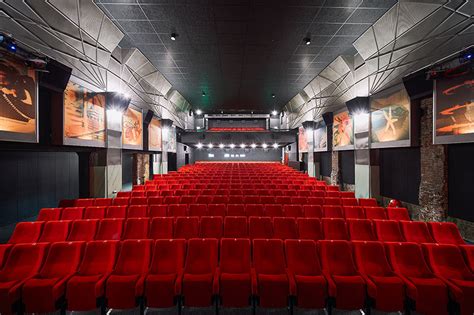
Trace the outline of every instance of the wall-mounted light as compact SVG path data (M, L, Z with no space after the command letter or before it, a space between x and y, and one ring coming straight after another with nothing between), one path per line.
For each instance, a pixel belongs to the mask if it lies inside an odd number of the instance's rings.
M273 146L274 149L277 149L279 147L278 144L279 143L274 143Z
M231 149L234 149L235 147L235 143L234 145L233 143L229 145Z
M213 148L213 144L211 143L209 143L208 146L209 149L212 149Z
M110 122L119 122L122 120L123 112L117 109L113 109L113 108L111 109L107 109L107 111L106 113L108 118Z
M173 42L174 41L177 39L178 35L179 34L173 32L173 34L172 32L170 38Z
M195 146L199 149L202 149L203 148L203 144L201 143L199 143Z
M270 95L273 97L271 98L275 98L276 97L275 94Z
M309 37L305 37L303 40L305 44L306 45L310 45L311 43L311 39Z
M270 113L274 116L277 116L278 115L278 111L274 110Z
M241 145L240 143L240 148L244 149L246 146L243 142Z
M198 109L195 111L196 115L201 115L202 113L203 112L199 109Z
M251 146L252 149L255 149L257 145L254 143L252 143Z
M225 147L223 143L220 143L219 146L220 149L223 149Z
M265 149L269 146L265 143L263 143L262 146L263 149Z
M202 96L205 97L206 95L206 94L203 90L202 92Z

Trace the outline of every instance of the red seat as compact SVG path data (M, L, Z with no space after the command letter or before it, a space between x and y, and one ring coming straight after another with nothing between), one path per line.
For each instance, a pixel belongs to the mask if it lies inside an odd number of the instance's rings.
M11 314L20 312L19 308L21 295L21 289L24 282L38 272L47 253L48 244L42 243L35 243L33 244L17 244L12 247L3 267L0 271L0 312L3 314Z
M215 198L211 195L201 195L197 197L195 202L199 204L206 204L206 205L213 202L213 198Z
M153 218L156 217L163 217L167 216L167 212L168 206L166 205L150 205L149 208L149 217Z
M147 218L131 218L126 220L122 237L123 240L130 239L147 239L148 237L149 225L149 219Z
M121 238L123 227L123 219L102 219L104 220L100 220L95 238L95 240L120 240Z
M310 205L317 205L322 206L324 203L324 198L322 197L318 197L313 195L312 197L308 197L307 200L307 204Z
M291 197L291 204L296 205L303 205L307 204L307 197L298 196L295 196Z
M365 215L363 208L359 206L345 206L343 207L344 217L347 219L364 219L366 218Z
M180 197L179 202L181 204L192 204L196 202L197 196L196 196L185 195Z
M228 204L227 207L227 216L245 216L245 205L243 204Z
M355 198L355 193L352 191L341 191L340 193L340 197L343 198Z
M323 218L322 221L322 226L324 235L324 239L329 240L349 240L349 238L346 227L346 223L344 219L338 218Z
M223 233L223 219L224 218L220 217L205 216L201 218L200 227L200 237L205 238L214 238L219 239L222 237Z
M293 282L290 286L290 279L287 273L283 245L283 241L275 239L268 240L256 239L253 242L253 261L257 279L257 286L255 293L259 299L259 306L265 308L284 308L288 306L288 297L294 294L295 289Z
M317 218L298 218L297 221L299 239L308 239L317 241L323 239L324 239L323 234L321 227L320 220Z
M58 242L51 245L44 263L40 271L35 276L24 283L22 290L22 301L25 307L25 311L29 313L39 313L54 312L57 308L57 302L65 295L66 284L69 279L76 271L81 261L84 246L84 242Z
M260 196L260 203L263 204L274 204L275 202L275 198L272 196Z
M355 260L359 271L366 281L368 289L368 296L375 302L372 306L377 310L387 312L403 312L405 304L405 285L402 279L397 276L391 268L388 262L383 244L379 242L353 242Z
M387 207L386 210L387 216L389 220L397 220L401 221L404 220L409 221L411 220L408 212L407 208L395 208Z
M132 191L130 197L134 198L139 197L146 197L146 193L143 189L142 191Z
M287 204L291 204L291 197L289 196L277 196L275 199L275 204L282 205Z
M183 204L170 204L168 207L168 216L175 217L183 217L188 215L188 211L189 205Z
M321 205L303 205L303 208L304 216L308 218L322 218L323 214Z
M340 191L337 191L327 190L325 196L325 197L330 198L340 198Z
M63 209L61 213L61 220L77 220L82 219L84 210L84 207L66 207L68 208L63 208Z
M62 209L60 208L42 208L39 213L36 221L55 221L60 219Z
M0 244L0 271L8 257L9 253L13 246L13 244Z
M178 217L176 220L175 224L174 233L174 238L181 238L185 239L198 238L199 236L199 218L197 217Z
M358 200L355 198L341 198L341 202L343 206L358 206L359 204L358 205Z
M109 206L107 209L105 217L106 218L124 219L126 217L127 211L127 206Z
M199 217L203 216L207 216L208 214L207 204L190 204L188 212L189 216L195 216Z
M163 205L164 203L164 197L152 197L148 198L148 205L152 206L153 205Z
M147 205L148 203L148 201L146 197L133 197L131 198L130 199L130 205Z
M17 223L13 232L8 242L9 244L28 243L35 243L40 237L44 222L41 221L37 222L21 222Z
M282 217L275 217L273 220L273 238L285 240L288 239L298 239L298 231L296 223L294 218Z
M270 217L280 217L284 216L283 213L283 208L281 204L268 204L266 205L265 206L264 215Z
M155 217L151 219L151 223L150 227L149 238L154 240L161 239L173 239L174 222L173 218L169 217Z
M148 206L146 205L131 205L128 207L127 214L127 218L143 218L148 216Z
M108 307L116 309L129 309L137 306L137 298L143 295L144 289L144 280L149 267L151 255L151 250L152 240L126 240L122 242L119 256L113 272L106 282L106 295Z
M402 230L405 240L409 242L422 243L435 243L431 235L425 222L415 221L400 221L401 230Z
M153 256L149 272L145 281L145 296L148 307L155 308L166 308L173 307L177 301L176 297L181 294L181 286L186 248L185 240L179 239L171 239L167 240L158 240L154 245Z
M293 217L291 218L302 217L303 215L303 209L301 204L293 204L291 205L284 205L283 208L283 212L285 217Z
M87 219L83 220L77 220L72 222L69 235L68 236L67 241L87 241L85 242L92 241L94 238L96 233L98 222L98 220L90 220Z
M423 249L428 262L435 275L442 279L448 287L450 291L452 299L460 306L460 314L474 314L474 274L465 263L463 255L460 249L456 245L440 244L423 244Z
M106 207L112 205L113 199L111 198L96 198L95 201L94 205L97 206Z
M262 204L247 204L245 207L245 213L247 217L254 216L263 216L264 214L264 205Z
M435 241L440 244L445 244L464 245L465 243L457 227L454 223L448 222L429 222L428 227Z
M324 200L324 205L339 205L343 204L341 202L341 198L337 197L326 197Z
M251 258L250 257L250 243L248 239L227 239L225 238L221 240L220 255L220 276L220 284L219 288L221 304L225 307L246 307L250 305L252 293Z
M335 299L335 306L337 309L350 310L356 310L364 308L366 297L366 285L364 280L357 271L352 255L352 249L349 242L341 240L335 241L320 241L322 268L328 282L329 288L329 296Z
M69 207L73 207L75 202L75 199L63 199L59 201L58 207L60 208Z
M117 193L116 197L119 198L130 198L132 194L132 192L130 191L121 191Z
M128 206L130 202L130 198L128 197L117 197L113 199L112 204L112 205L119 206Z
M229 203L229 199L227 195L217 195L213 197L213 199L212 203L217 204L227 204Z
M446 285L438 278L434 275L425 262L422 251L419 245L414 243L387 243L386 247L388 251L388 256L394 270L404 281L407 288L407 294L408 298L414 301L416 312L424 314L447 314L448 300L448 291Z
M385 220L387 219L386 213L384 208L382 207L364 207L364 211L365 213L366 219Z
M164 197L164 198L162 203L165 204L178 204L180 199L180 197L178 196L168 196Z
M327 292L327 281L323 275L319 260L318 250L315 242L311 240L286 240L285 243L287 266L294 278L296 286L296 304L298 308L307 309L322 309L326 306Z
M220 216L224 217L226 215L227 207L225 204L209 204L208 207L208 212L209 216Z
M376 234L379 241L388 242L404 242L405 240L401 232L400 227L398 221L382 220L373 220L375 227Z
M260 196L256 196L255 195L251 196L244 196L244 198L243 202L246 204L258 204L262 203L260 201Z
M105 215L107 208L106 206L94 206L92 207L88 207L84 210L83 219L101 219L105 218Z
M363 207L377 207L378 205L377 200L374 198L359 198L359 205Z
M460 245L459 247L463 253L467 264L471 271L474 273L474 246L470 245Z
M249 220L249 235L250 239L264 238L263 239L274 237L273 236L273 225L270 217L250 217Z
M92 198L87 198L83 199L76 199L74 202L74 206L72 207L85 207L94 206L95 204L95 200Z
M92 241L87 243L82 261L76 274L68 281L66 291L67 311L85 311L96 310L99 299L103 297L105 293L105 281L112 271L115 263L119 242L117 241Z
M229 238L248 238L248 229L247 218L243 216L226 216L224 219L224 237Z
M60 242L65 241L68 235L69 231L70 221L49 221L44 224L43 228L42 233L38 241L39 242Z
M346 223L350 238L353 242L355 240L362 241L376 241L377 239L375 235L371 221L366 219L346 219Z
M343 209L342 211L342 206L336 205L324 205L323 207L324 217L327 218L344 218Z
M193 307L204 307L211 306L213 297L218 293L218 276L217 272L218 258L218 241L215 239L191 239L188 243L188 251L185 264L182 288L182 293L184 300L184 306Z

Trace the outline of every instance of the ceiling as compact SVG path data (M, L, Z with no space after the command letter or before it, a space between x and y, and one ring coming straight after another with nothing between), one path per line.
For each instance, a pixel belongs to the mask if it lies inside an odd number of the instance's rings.
M196 108L202 109L206 112L220 112L243 111L268 112L274 108L279 109L298 93L330 63L339 55L354 55L356 51L352 43L391 7L395 4L397 0L294 0L288 1L250 0L96 0L97 4L126 35L119 44L123 48L137 47L181 94ZM302 40L306 37L311 37L311 43L308 47ZM175 42L170 39L172 31L179 35Z

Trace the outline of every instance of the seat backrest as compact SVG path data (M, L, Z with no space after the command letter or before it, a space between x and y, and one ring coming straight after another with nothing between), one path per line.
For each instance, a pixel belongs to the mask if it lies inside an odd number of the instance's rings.
M265 207L264 211L264 215L268 217L282 217L283 215L283 208L281 204L266 204Z
M343 206L358 206L359 204L358 205L358 200L355 198L341 198L341 202Z
M249 235L250 239L263 238L263 239L268 238L272 238L273 236L273 226L272 221L270 217L250 217L249 220Z
M162 239L156 241L153 247L153 256L150 269L150 274L174 274L178 272L183 269L186 252L186 241L182 239L172 239L166 240Z
M314 205L303 205L303 207L304 217L311 218L322 218L323 214L321 205L317 205L313 204Z
M323 218L321 221L324 235L324 239L329 240L349 240L349 237L347 232L346 223L344 219L338 218Z
M436 242L440 244L445 244L464 245L465 243L457 227L454 223L448 222L429 222L428 225L431 234Z
M172 217L155 217L151 219L151 224L150 228L149 237L151 239L173 239L174 221Z
M74 202L74 207L85 207L94 206L95 204L95 200L92 198L85 198L83 199L76 199Z
M151 257L151 250L152 240L126 240L122 242L119 255L114 270L114 274L121 275L129 275L144 274L148 270Z
M115 198L113 198L112 205L123 206L128 206L130 202L130 198L128 197L121 197L117 195L117 197Z
M352 254L352 249L350 244L348 241L340 240L325 240L319 242L322 266L323 270L327 272L332 275L338 275L347 276L356 275L357 273Z
M354 254L355 261L359 271L364 274L372 276L378 276L382 277L387 276L393 276L393 271L387 259L387 256L384 248L383 243L375 241L369 241L367 242L353 242Z
M248 204L246 205L245 206L245 213L247 217L254 216L263 216L264 214L264 205L262 204Z
M222 237L223 233L223 218L219 216L218 217L206 216L202 216L200 222L200 237L205 238L214 238L219 239Z
M152 197L148 198L148 205L162 205L166 204L164 202L164 197L158 196L160 197Z
M97 230L98 220L92 220L87 219L83 220L77 220L72 222L70 230L67 241L92 241L94 238Z
M213 197L213 203L216 204L227 204L229 199L228 196L229 195L217 195Z
M65 241L68 236L69 231L70 221L49 221L45 223L41 235L38 242L60 242Z
M226 216L224 219L224 237L229 238L247 238L248 236L248 228L247 217L241 216Z
M297 221L299 239L307 239L317 241L323 239L323 232L322 232L320 220L317 218L298 218Z
M8 242L9 244L28 243L35 243L40 237L44 222L40 221L35 222L18 222Z
M435 274L448 279L452 279L474 281L474 275L467 266L461 251L456 245L444 244L423 244L422 247L428 262L431 268Z
M130 205L147 205L148 201L146 197L134 197L130 198Z
M227 207L227 216L245 216L245 205L243 204L228 204Z
M324 205L342 205L341 198L337 197L326 197L324 200ZM329 194L329 193L330 192L326 193Z
M52 221L59 220L60 218L61 213L62 209L60 208L42 208L39 213L36 221Z
M104 220L100 220L98 227L97 232L95 236L95 240L120 240L121 238L123 227L123 219L102 219Z
M323 207L324 217L327 218L344 218L344 215L342 210L342 206L336 205L324 205Z
M146 205L131 205L128 207L127 214L127 218L143 218L148 216L148 206Z
M218 262L218 243L217 239L192 239L188 241L188 249L185 266L184 273L187 274L205 274L214 273L216 269Z
M177 217L175 222L174 233L174 238L179 238L188 239L195 238L199 237L199 218L197 217Z
M288 268L293 274L297 275L308 276L312 276L321 275L322 272L319 260L318 250L316 242L312 240L286 240L285 243L286 260Z
M307 204L310 205L317 205L322 206L324 203L324 198L320 196L316 196L314 195L318 192L313 192L313 196L307 198ZM319 192L322 194L324 194L324 192Z
M376 234L379 241L390 242L403 242L405 241L401 232L399 223L398 221L384 220L373 220L375 227Z
M363 207L376 207L378 206L377 201L375 198L359 198L359 205Z
M107 209L105 218L116 218L123 219L126 217L127 211L127 206L119 206L113 205L115 206L109 206Z
M208 215L211 216L220 216L224 217L226 214L227 207L226 204L209 204L208 207Z
M386 213L384 208L382 207L375 206L373 207L364 207L364 210L366 219L385 220L387 219Z
M284 216L286 217L290 217L295 218L304 216L303 215L303 209L302 205L298 204L294 204L290 205L284 205L283 208Z
M365 219L365 215L363 207L359 206L345 206L343 207L344 217L347 219Z
M346 223L350 238L350 240L371 241L376 241L377 239L374 232L371 220L363 219L346 219Z
M170 204L168 207L168 216L175 217L182 217L187 216L188 212L189 205L185 204Z
M84 246L85 242L57 242L51 244L45 261L39 273L39 278L59 278L74 273L77 269L81 261Z
M387 207L386 210L387 216L389 220L400 220L400 221L404 220L409 221L411 220L408 212L407 208L399 208Z
M287 272L285 270L286 266L283 245L283 241L276 239L253 239L253 261L254 267L257 273L270 274L284 274Z
M408 277L428 278L433 277L433 274L427 265L420 247L418 244L409 242L401 243L392 242L385 244L392 267L394 271Z
M66 207L68 208L63 208L63 209L61 213L61 220L77 220L82 219L84 210L84 207Z
M400 225L405 239L409 242L422 243L435 243L431 235L425 222L415 221L400 221Z
M181 204L192 204L196 202L197 196L196 196L185 195L180 197L179 202Z
M167 213L168 205L150 205L149 208L149 213L148 213L150 218L159 217L163 217L167 216Z
M122 235L122 239L126 240L127 239L147 239L148 237L149 225L149 219L147 218L130 218L125 221L125 223L124 230Z
M189 216L199 216L197 217L207 216L208 214L207 204L190 204L188 212Z
M107 211L107 206L94 206L92 207L88 207L84 210L83 219L102 219L105 217L106 209Z
M111 198L96 198L95 201L94 205L97 206L104 206L106 207L112 205L113 199Z
M248 239L226 238L221 239L220 256L220 272L225 273L239 274L240 273L249 273L251 268L250 247L250 242Z
M78 274L84 276L102 274L106 274L112 271L115 263L119 246L119 241L91 241L86 244L84 255L81 263L78 270Z
M13 246L3 267L0 271L0 278L2 282L7 282L17 280L22 280L35 274L38 272L46 255L49 244L43 243L38 243L28 244L18 244Z
M474 273L474 246L470 245L460 245L459 247L463 253L465 260L471 271L472 272Z
M298 232L296 222L294 218L284 217L277 217L273 218L273 238L282 239L282 240L291 239L297 239L298 237Z

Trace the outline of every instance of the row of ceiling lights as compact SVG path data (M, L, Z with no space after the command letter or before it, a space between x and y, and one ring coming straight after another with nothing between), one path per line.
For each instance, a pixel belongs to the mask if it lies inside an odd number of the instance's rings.
M249 145L243 143L238 146L242 149L249 147L253 149L260 147L264 149L268 149L269 145L265 143L263 143L260 145L253 143ZM214 148L214 144L210 143L206 145L202 144L203 143L199 143L195 146L199 149L206 147L210 149ZM232 149L236 148L236 144L230 143L227 147ZM217 146L221 149L227 148L225 147L227 146L222 143ZM279 147L278 143L274 143L272 146L275 150Z
M195 110L195 115L199 115L198 116L203 114L202 110L198 109ZM272 116L276 116L280 113L278 111L274 110L271 113ZM253 115L253 112L252 113Z

